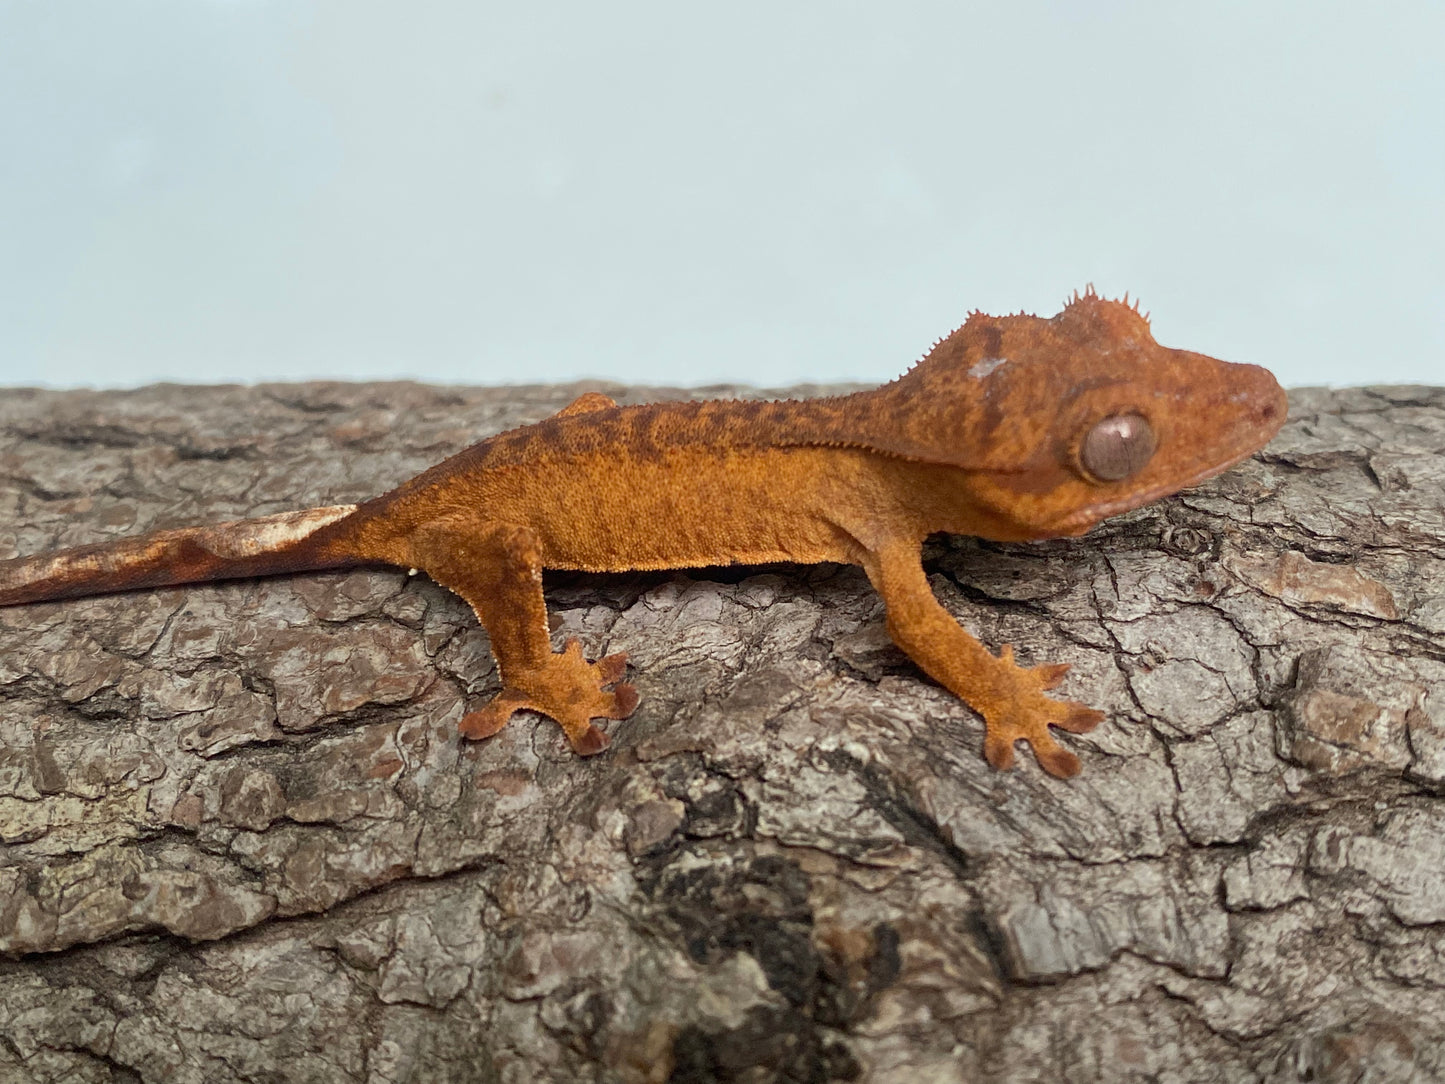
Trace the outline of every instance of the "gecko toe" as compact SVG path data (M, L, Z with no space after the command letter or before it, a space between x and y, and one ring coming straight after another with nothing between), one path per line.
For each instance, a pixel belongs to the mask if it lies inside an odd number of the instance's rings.
M501 730L507 721L500 713L490 710L491 704L484 708L464 715L458 725L460 736L473 740L481 740L492 736Z
M1050 726L1072 733L1090 732L1104 717L1104 713L1074 701L1057 701L1037 693L1023 696L996 715L986 716L985 757L994 768L1006 769L1013 763L1013 744L1021 739L1027 742L1041 767L1056 778L1069 778L1079 772L1081 764L1077 756L1061 747L1050 732Z
M535 707L526 696L513 690L504 689L482 708L464 715L458 724L459 732L463 737L474 740L481 740L492 736L501 730L516 711Z
M589 724L575 734L569 734L569 740L572 748L578 755L585 756L597 755L607 749L610 743L608 736L594 725Z
M1107 717L1105 713L1076 702L1069 702L1064 706L1069 710L1062 718L1051 720L1051 724L1071 733L1079 734L1088 733Z
M1041 767L1050 774L1058 778L1068 778L1080 772L1081 763L1078 757L1063 748L1049 735L1044 727L1032 728L991 728L985 739L985 758L992 767L999 770L1011 769L1014 759L1013 743L1020 739L1027 741Z
M1056 664L1045 664L1032 668L1032 672L1038 676L1040 688L1046 690L1054 688L1061 682L1071 667L1069 663L1058 663Z
M1034 742L1035 754L1040 764L1046 772L1058 778L1069 778L1080 772L1081 762L1076 755L1051 742L1049 747L1041 747L1040 743Z
M627 719L635 709L639 701L639 695L635 686L629 683L620 683L615 686L611 693L613 704L606 713L606 717L613 719Z
M995 730L991 729L986 733L984 753L987 762L994 768L1001 771L1005 771L1011 769L1014 759L1013 738L1001 735Z
M618 681L625 673L627 656L626 652L618 652L598 659L594 665L600 687L608 685Z

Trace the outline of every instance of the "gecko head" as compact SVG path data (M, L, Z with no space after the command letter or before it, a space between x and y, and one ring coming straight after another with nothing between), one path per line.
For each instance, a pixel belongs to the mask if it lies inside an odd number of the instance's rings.
M1189 487L1232 466L1264 446L1286 421L1287 399L1272 374L1258 366L1228 362L1158 344L1137 305L1099 298L1090 288L1053 317L976 315L889 389L909 390L920 405L915 436L928 430L934 453L917 452L919 458L962 467L987 535L1004 539L1032 539L1083 534L1099 521Z

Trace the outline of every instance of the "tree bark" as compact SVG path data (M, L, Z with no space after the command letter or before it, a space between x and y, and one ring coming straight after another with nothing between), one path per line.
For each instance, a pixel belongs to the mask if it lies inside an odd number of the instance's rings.
M486 743L460 743L455 722L497 688L486 639L463 604L423 577L384 569L229 583L0 610L0 1082L819 1082L1431 1081L1445 1076L1445 388L1296 390L1290 424L1261 456L1212 482L1063 542L1000 546L954 536L930 543L928 567L944 605L991 646L1014 643L1022 661L1074 664L1060 692L1109 712L1092 735L1060 739L1083 758L1083 774L1067 783L1046 776L1024 751L1010 774L984 764L980 722L888 643L880 603L858 569L790 567L548 579L556 637L579 636L589 656L626 650L643 703L601 758L576 759L552 722L524 714ZM371 497L488 433L546 416L581 389L312 384L97 392L5 391L0 402L0 558L132 533ZM657 389L606 389L628 402L666 395Z

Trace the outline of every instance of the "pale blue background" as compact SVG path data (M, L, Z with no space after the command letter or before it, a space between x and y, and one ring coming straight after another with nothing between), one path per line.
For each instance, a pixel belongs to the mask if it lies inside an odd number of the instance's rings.
M0 0L0 383L123 386L147 382L399 377L490 383L583 378L683 384L890 378L972 310L1049 312L1084 282L1141 296L1162 342L1272 366L1286 384L1445 380L1445 4L1421 2L899 2L467 2L463 0Z

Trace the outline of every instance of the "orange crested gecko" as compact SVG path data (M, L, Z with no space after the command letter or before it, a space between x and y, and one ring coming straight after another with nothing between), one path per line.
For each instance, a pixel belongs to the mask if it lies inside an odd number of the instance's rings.
M1104 717L1098 710L1043 695L1062 680L1067 664L1019 666L1008 644L996 656L959 625L934 597L919 555L925 537L940 530L1007 542L1082 535L1102 519L1149 503L1225 470L1268 443L1287 417L1285 394L1267 369L1159 346L1137 305L1099 298L1090 288L1053 317L973 315L903 376L877 389L835 397L774 401L680 401L623 407L593 391L546 420L489 437L374 500L152 534L0 562L0 606L149 587L381 563L421 570L468 602L489 635L503 685L491 702L461 718L460 733L475 740L494 735L519 709L535 710L559 722L576 753L591 756L609 745L594 719L625 719L639 702L620 652L589 663L575 639L552 651L541 576L544 568L605 572L781 562L845 562L861 566L884 601L888 633L921 669L983 716L987 762L1008 769L1016 740L1027 740L1045 771L1061 778L1077 773L1080 760L1057 743L1048 728L1086 733Z

